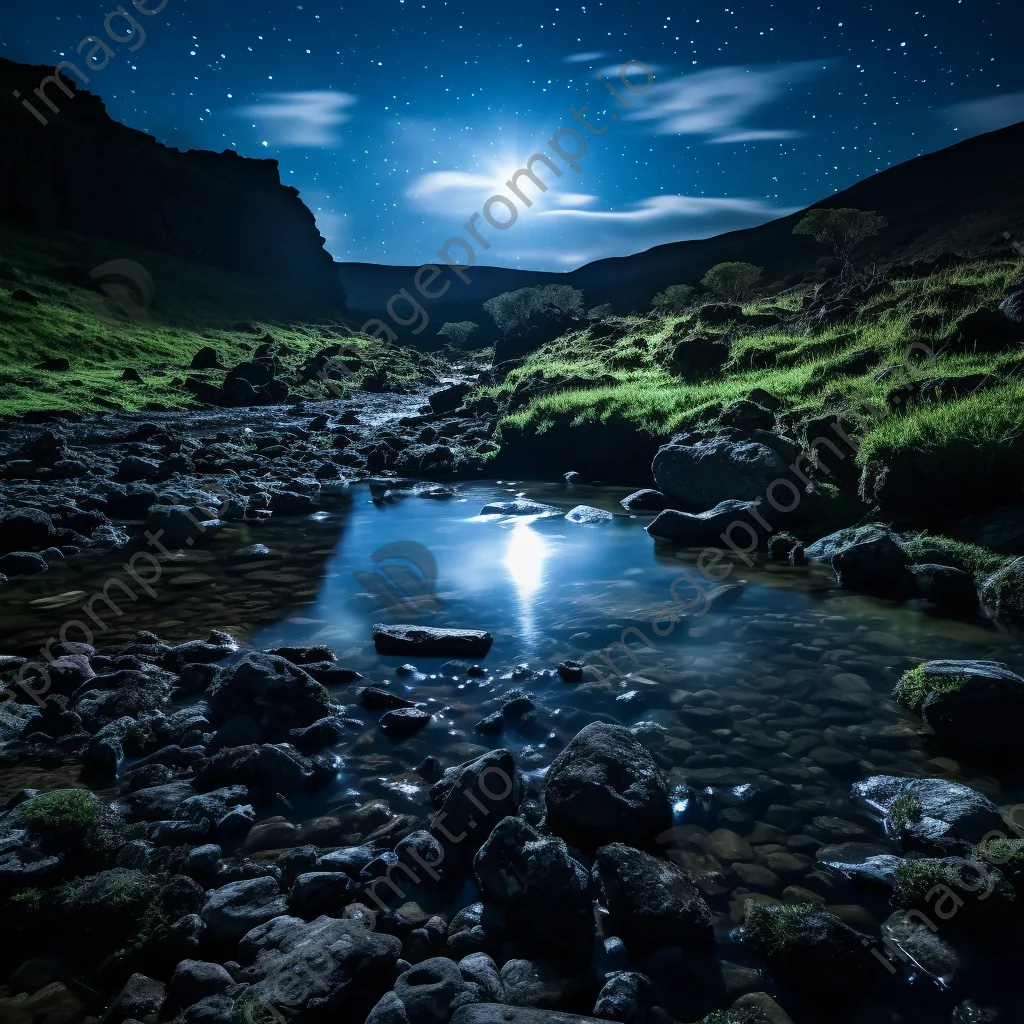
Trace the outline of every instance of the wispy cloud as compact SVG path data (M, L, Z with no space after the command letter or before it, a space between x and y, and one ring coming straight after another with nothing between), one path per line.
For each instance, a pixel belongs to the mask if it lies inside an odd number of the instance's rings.
M533 269L568 270L598 259L635 253L663 243L711 237L724 232L750 227L795 212L795 208L780 208L753 198L699 197L676 195L647 197L616 210L594 209L591 196L575 196L586 201L573 206L532 211L502 240L501 245L488 253L488 261L510 266L528 265Z
M255 104L240 109L239 115L253 120L275 145L290 147L333 147L341 144L334 129L351 118L346 111L357 102L356 97L347 92L317 91L268 94Z
M607 55L603 52L591 52L587 51L573 54L565 57L563 62L570 63L592 63L602 59Z
M406 191L405 195L416 203L421 209L441 213L447 213L454 209L459 210L472 207L477 200L481 202L494 193L504 189L503 182L483 175L454 171L440 171L426 174L416 179Z
M1024 121L1024 92L995 95L978 100L963 102L948 107L942 112L955 126L972 134L984 133Z
M659 134L692 134L709 136L709 141L721 143L754 141L798 137L798 131L757 128L748 124L754 115L781 97L788 88L828 66L825 61L804 61L766 68L733 66L693 73L668 81L658 81L646 92L644 105L627 116L632 120L654 122L654 131Z

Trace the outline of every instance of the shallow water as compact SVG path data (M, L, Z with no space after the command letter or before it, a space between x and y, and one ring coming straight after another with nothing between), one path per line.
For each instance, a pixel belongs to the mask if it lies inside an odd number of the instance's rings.
M92 639L100 646L149 628L171 643L223 628L258 649L287 644L326 644L364 677L422 703L434 716L425 730L397 744L375 727L380 714L360 707L355 685L331 688L360 725L338 749L340 772L332 785L290 807L290 842L348 845L372 838L394 842L429 815L428 783L413 770L429 754L453 765L501 745L511 749L535 786L555 754L582 726L598 717L638 727L679 790L677 813L689 859L714 910L723 947L730 956L729 935L744 890L776 899L792 884L814 890L852 925L875 934L890 910L839 884L831 891L814 877L813 848L831 840L812 820L822 815L843 818L865 840L883 837L877 822L848 799L850 783L876 773L937 776L969 782L1003 805L1024 798L1019 780L943 755L888 695L902 671L925 658L991 658L1024 667L1022 639L983 620L965 622L929 615L921 607L843 593L827 570L733 561L726 583L743 587L709 601L714 586L693 567L698 554L655 545L642 527L650 518L620 515L624 489L482 483L460 485L455 497L435 498L360 484L315 517L228 527L208 545L165 562L149 596L121 602L122 616L107 615ZM77 560L26 583L15 602L9 587L2 592L0 650L28 653L60 630L126 561L123 552ZM495 643L475 675L466 663L417 658L414 672L400 667L408 659L377 656L371 638L372 623L396 621L489 630ZM523 494L567 509L582 502L620 513L614 522L588 528L559 519L513 520L477 515L485 503ZM729 850L733 834L720 835L725 810L745 807L751 786L776 794L754 814L771 826L758 845ZM520 717L507 716L501 733L481 735L474 726L520 688L533 698L533 710ZM421 903L451 912L471 901L471 895L414 893ZM553 670L567 658L591 665L588 682L567 684Z

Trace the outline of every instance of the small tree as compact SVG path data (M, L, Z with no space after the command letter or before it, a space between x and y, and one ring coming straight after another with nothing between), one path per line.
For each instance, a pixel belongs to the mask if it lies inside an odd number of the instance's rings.
M726 262L712 267L701 281L704 286L721 299L737 302L746 297L761 277L762 269L751 264L740 262Z
M850 266L852 254L857 245L868 238L875 236L888 225L887 220L876 212L847 208L832 209L816 209L809 212L796 226L792 232L796 235L810 236L820 243L829 246L844 265L844 269Z
M471 335L480 328L478 324L468 321L461 322L447 322L438 330L438 336L446 338L449 344L457 348L467 348Z
M658 312L667 314L681 312L689 306L695 294L696 290L693 286L678 284L669 287L655 295L652 301L652 309Z
M490 314L501 331L508 335L526 326L531 317L542 314L552 319L583 314L583 292L568 285L553 284L536 287L527 287L495 296L484 303L483 309Z
M587 313L587 317L592 320L601 320L614 315L613 306L609 303L604 303L593 307Z

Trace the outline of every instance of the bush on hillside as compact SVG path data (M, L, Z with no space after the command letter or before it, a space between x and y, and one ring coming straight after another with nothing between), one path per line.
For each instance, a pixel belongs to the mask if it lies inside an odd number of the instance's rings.
M669 287L655 295L652 301L652 310L661 313L678 313L684 311L690 304L696 291L694 287L689 285L677 284Z
M700 282L720 299L734 302L743 301L761 278L762 269L751 264L740 262L725 262L712 267Z

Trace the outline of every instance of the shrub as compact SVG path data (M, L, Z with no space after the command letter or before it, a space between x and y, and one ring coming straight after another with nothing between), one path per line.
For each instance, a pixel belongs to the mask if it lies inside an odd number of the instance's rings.
M507 335L525 328L533 315L546 314L551 317L583 315L583 292L568 285L546 285L519 289L498 295L485 302L483 307L491 316L500 330Z
M467 347L471 336L479 328L478 324L468 321L446 323L438 330L438 336L446 338L452 345L458 348Z
M693 286L678 284L669 287L655 295L652 301L652 310L663 313L676 313L681 312L689 306L695 294L696 290Z
M793 233L812 237L821 244L828 245L845 265L849 264L853 251L860 242L876 235L889 224L885 218L873 211L866 211L850 208L816 209L809 212L794 228Z
M751 264L740 262L726 262L712 267L706 274L701 283L719 298L731 301L740 301L746 297L762 276L762 269Z
M610 303L603 303L591 308L587 313L588 318L594 320L601 320L613 316L615 311Z
M58 838L94 832L101 823L103 816L103 805L86 790L78 789L63 789L44 794L30 799L19 805L17 809L21 820L47 838Z

